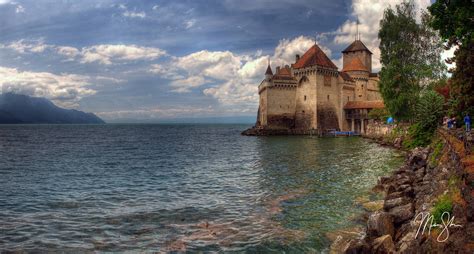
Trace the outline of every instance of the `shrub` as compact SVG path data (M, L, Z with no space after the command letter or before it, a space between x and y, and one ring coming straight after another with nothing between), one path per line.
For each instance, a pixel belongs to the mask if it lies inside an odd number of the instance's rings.
M440 196L434 206L431 213L433 217L433 221L438 224L442 223L441 217L442 219L442 214L446 212L450 214L452 213L453 206L453 202L450 196L449 196L445 194L445 195Z
M384 121L384 122L388 119L389 115L389 111L388 113L387 109L383 108L384 109L373 109L369 112L368 117L371 119Z
M417 103L416 108L416 113L415 124L409 127L408 134L408 138L405 140L404 145L405 148L414 148L420 146L426 146L430 144L434 133L440 122L444 114L443 106L444 100L442 96L431 90L427 90L422 94Z
M428 90L423 93L418 102L416 106L416 122L420 125L421 129L428 132L436 129L440 122L444 114L443 106L444 104L444 98L440 95L434 91Z
M421 124L417 123L415 123L408 128L408 134L406 138L403 142L403 146L407 149L411 149L417 147L424 147L430 144L434 133L434 130L425 130Z
M439 139L437 139L432 143L433 151L430 156L429 161L430 166L434 167L437 166L438 162L438 160L444 147L444 143Z

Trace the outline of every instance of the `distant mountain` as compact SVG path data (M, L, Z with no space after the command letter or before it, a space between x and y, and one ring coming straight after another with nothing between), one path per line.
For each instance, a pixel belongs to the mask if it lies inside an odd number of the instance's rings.
M104 121L92 113L87 113L72 109L64 109L55 105L50 101L44 98L33 97L11 93L7 93L3 94L0 94L0 124L13 124L17 123L30 124L36 123L53 124L96 124L105 123Z

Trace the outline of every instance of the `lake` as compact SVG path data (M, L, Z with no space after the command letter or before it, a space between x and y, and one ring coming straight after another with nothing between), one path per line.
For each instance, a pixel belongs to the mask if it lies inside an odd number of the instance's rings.
M355 200L360 197L368 196L378 177L387 174L401 165L403 159L398 152L357 137L347 138L320 138L305 136L273 137L249 137L239 135L248 125L213 125L108 124L104 125L0 125L0 250L53 251L167 251L268 252L326 252L330 244L326 234L335 230L353 227L359 224L355 218L364 210Z

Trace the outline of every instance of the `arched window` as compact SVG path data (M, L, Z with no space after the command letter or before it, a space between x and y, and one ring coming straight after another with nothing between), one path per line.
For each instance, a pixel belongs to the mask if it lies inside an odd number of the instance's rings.
M330 95L327 95L327 99L329 102L330 98Z
M306 97L307 98L305 94L304 96L304 101L306 101Z

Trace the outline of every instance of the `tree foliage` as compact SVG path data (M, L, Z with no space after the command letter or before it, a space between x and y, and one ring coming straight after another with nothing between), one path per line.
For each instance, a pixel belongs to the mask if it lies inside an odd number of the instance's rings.
M429 85L432 81L443 77L445 70L445 66L441 61L440 55L442 50L442 44L436 33L429 25L432 19L428 13L422 13L421 23L416 21L416 13L414 4L410 2L404 2L393 9L389 8L385 10L383 18L380 22L380 28L378 36L380 40L381 59L382 67L380 74L380 90L386 106L392 115L399 120L413 120L420 92Z
M386 121L386 120L389 116L389 112L384 108L380 109L373 109L369 112L368 117L371 119L377 120Z
M439 124L444 114L443 105L444 107L444 98L436 92L432 90L426 90L421 96L416 106L416 122L419 123L421 128L427 131L434 131Z
M456 66L452 73L453 73L450 84L451 99L450 102L450 111L460 116L464 111L474 115L474 3L470 0L438 0L428 8L432 16L430 24L434 29L438 30L443 40L446 44L446 48L457 47L454 55L454 59L450 59L450 62L455 62Z

